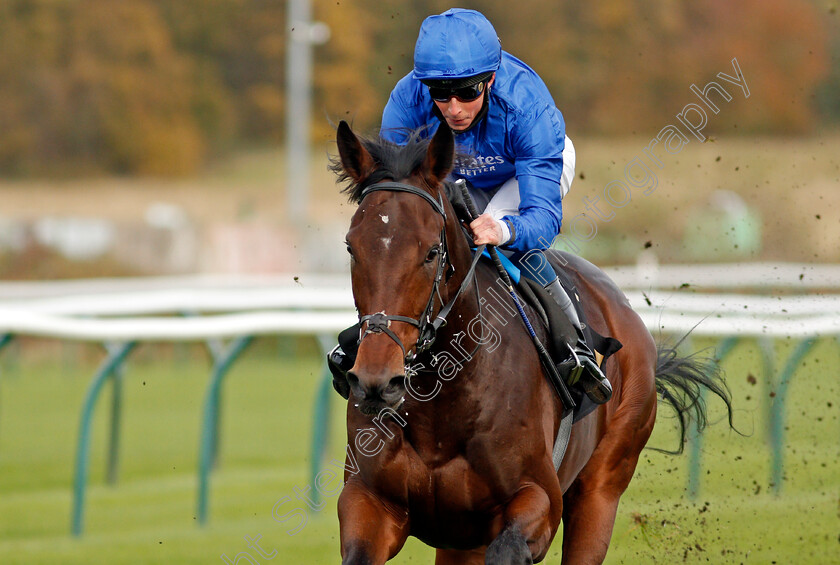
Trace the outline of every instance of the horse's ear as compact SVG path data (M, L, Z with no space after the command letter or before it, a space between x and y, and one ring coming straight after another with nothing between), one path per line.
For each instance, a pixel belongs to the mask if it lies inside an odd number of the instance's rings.
M346 122L342 120L338 125L336 138L341 162L343 169L352 180L357 183L366 178L375 170L375 163L369 152L365 148Z
M453 168L455 147L454 142L454 137L450 129L443 124L438 129L431 141L428 148L426 157L421 168L426 180L430 186L437 186L446 178Z

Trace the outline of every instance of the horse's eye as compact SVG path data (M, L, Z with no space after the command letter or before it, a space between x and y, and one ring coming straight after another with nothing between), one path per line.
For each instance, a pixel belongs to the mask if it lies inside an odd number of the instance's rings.
M350 245L348 243L346 246L347 251L351 256L352 258L353 254L353 251Z
M425 260L426 263L429 263L435 260L435 259L438 255L440 251L439 246L434 246L436 247L431 248L428 253Z

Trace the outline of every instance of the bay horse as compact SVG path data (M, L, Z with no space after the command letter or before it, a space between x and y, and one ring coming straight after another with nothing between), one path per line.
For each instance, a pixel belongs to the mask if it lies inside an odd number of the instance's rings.
M351 394L347 410L348 444L344 487L338 502L341 553L343 565L381 565L396 555L410 535L437 549L435 565L528 564L543 561L562 520L562 564L601 563L606 557L619 502L654 426L658 390L676 409L683 432L690 416L705 424L705 408L699 391L703 386L722 397L731 413L728 391L719 376L695 357L679 357L675 349L658 346L619 288L599 269L575 255L554 253L553 260L561 260L583 301L586 317L598 333L618 339L624 346L604 364L614 392L611 400L575 424L559 472L552 463L552 449L564 408L545 377L534 346L520 319L501 303L494 269L486 261L477 263L444 184L454 161L454 137L448 128L440 127L430 141L418 132L402 147L377 138L359 138L343 120L337 128L338 157L332 165L351 200L358 205L345 240L351 257L352 290L362 329L356 362L348 374ZM535 323L535 329L545 343L546 329ZM534 309L526 308L531 320L540 319Z

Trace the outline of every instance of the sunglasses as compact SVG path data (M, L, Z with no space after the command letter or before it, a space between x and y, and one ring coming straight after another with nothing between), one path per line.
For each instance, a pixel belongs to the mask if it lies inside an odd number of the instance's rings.
M428 86L429 92L433 100L440 102L448 102L450 98L454 97L461 102L471 102L479 98L484 91L488 81L483 81L473 85L456 89L452 89Z

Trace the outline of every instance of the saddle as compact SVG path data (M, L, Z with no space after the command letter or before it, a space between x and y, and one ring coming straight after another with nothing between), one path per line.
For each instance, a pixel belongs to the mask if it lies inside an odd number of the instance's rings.
M539 283L522 276L518 268L509 261L503 254L499 254L500 260L514 282L520 298L539 312L543 322L550 335L549 343L545 344L563 379L568 382L568 370L563 370L563 362L569 358L569 345L574 345L577 340L577 332L558 304ZM555 262L551 262L552 266L561 284L571 299L582 325L584 341L596 355L602 370L607 359L623 346L618 340L598 334L587 323L580 299L571 280L562 268ZM466 228L472 215L460 189L453 182L445 182L444 188L457 217L461 220L463 233L468 242L472 245L472 237ZM575 422L592 412L597 406L580 390L570 386L570 392L577 406L574 416Z
M549 342L545 344L563 379L568 381L568 370L564 370L564 363L569 357L569 345L574 345L577 339L577 332L568 318L557 303L539 283L525 277L519 277L516 289L522 300L534 308L539 314L543 323L549 332ZM621 348L622 344L616 339L603 336L589 326L578 294L568 275L557 264L552 264L561 284L571 299L582 325L585 343L595 352L600 367L604 370L606 360ZM598 405L593 402L578 387L570 387L570 392L577 406L574 415L574 423L593 411Z

